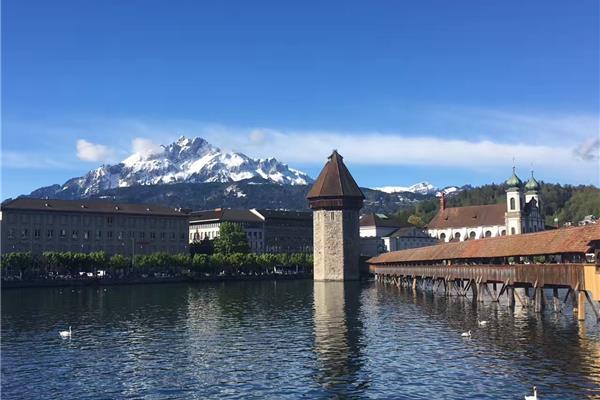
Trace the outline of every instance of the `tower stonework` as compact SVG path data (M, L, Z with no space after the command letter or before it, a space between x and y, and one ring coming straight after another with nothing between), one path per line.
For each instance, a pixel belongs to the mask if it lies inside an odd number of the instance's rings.
M359 276L360 237L359 212L363 205L364 195L354 180L343 162L343 157L334 151L307 196L313 213L314 242L314 280L322 281L327 280L339 281L350 280L357 280Z

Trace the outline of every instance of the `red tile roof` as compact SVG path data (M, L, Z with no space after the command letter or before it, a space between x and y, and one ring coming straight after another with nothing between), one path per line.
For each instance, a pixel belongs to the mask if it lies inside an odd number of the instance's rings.
M367 261L371 264L405 263L465 259L494 258L504 257L575 253L583 254L589 251L591 247L600 245L600 224L594 224L581 227L564 228L548 231L533 233L490 238L451 243L447 243L431 246L404 250L382 254Z
M505 218L506 204L501 204L468 206L448 208L439 211L437 215L431 220L427 227L431 229L438 229L468 227L485 226L505 225Z

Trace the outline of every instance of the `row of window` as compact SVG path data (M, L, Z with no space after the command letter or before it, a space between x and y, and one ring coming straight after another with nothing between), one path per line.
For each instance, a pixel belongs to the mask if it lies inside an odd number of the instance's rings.
M21 223L29 223L30 221L34 223L40 223L44 222L50 224L56 223L65 224L79 224L83 221L84 226L89 224L101 225L104 223L111 225L117 223L121 226L126 225L132 227L143 227L147 226L152 227L156 226L172 228L176 227L176 223L187 224L185 221L178 221L166 218L160 219L155 218L131 217L120 216L116 218L112 216L95 216L65 215L59 215L23 214L19 215L13 214L6 215L7 222L14 223L20 220Z
M124 231L113 232L114 231L107 231L105 232L107 240L111 240L116 237L117 240L122 240L126 238L132 239L137 238L142 239L146 239L146 232L139 232L129 231L127 237ZM61 229L57 231L58 236L62 239L69 237L72 239L79 239L80 235L80 230L71 230ZM167 232L160 232L157 237L157 232L149 232L149 239L158 239L165 240L168 238L172 240L176 239L176 232L170 232L167 236ZM87 230L81 232L81 238L88 241L92 236L92 232ZM55 229L47 229L45 235L47 239L53 239L55 236ZM25 228L20 231L21 240L29 238L29 229ZM33 239L40 239L42 235L41 229L33 229ZM99 230L95 230L93 235L96 240L101 240L103 236L103 231ZM8 239L15 239L15 230L10 228L7 235ZM185 239L185 233L180 233L180 238L181 240Z

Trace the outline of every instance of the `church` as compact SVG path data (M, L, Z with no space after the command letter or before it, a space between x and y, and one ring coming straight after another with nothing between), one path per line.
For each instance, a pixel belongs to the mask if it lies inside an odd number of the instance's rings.
M501 204L455 207L446 207L446 200L443 192L440 201L440 209L438 213L427 226L428 234L441 241L460 241L541 231L545 228L544 218L541 213L540 198L539 192L540 186L532 174L528 181L524 185L517 175L513 166L513 175L505 182L506 190L506 202Z

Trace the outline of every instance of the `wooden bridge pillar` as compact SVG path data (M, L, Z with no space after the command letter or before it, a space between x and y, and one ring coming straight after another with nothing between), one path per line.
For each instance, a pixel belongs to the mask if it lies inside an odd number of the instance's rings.
M507 286L507 288L508 304L509 308L514 309L515 307L515 295L514 286L510 285L511 286Z
M578 291L578 308L577 306L578 314L578 320L580 321L584 321L585 319L585 302L586 298L585 293L584 291Z
M553 304L554 312L559 313L561 312L561 304L558 292L558 288L554 287L553 290Z
M544 298L543 289L542 287L538 286L534 287L534 311L536 312L540 312L542 311L544 307L544 303L543 298Z
M417 278L415 277L413 277L412 286L412 290L415 291L416 291L417 285Z

